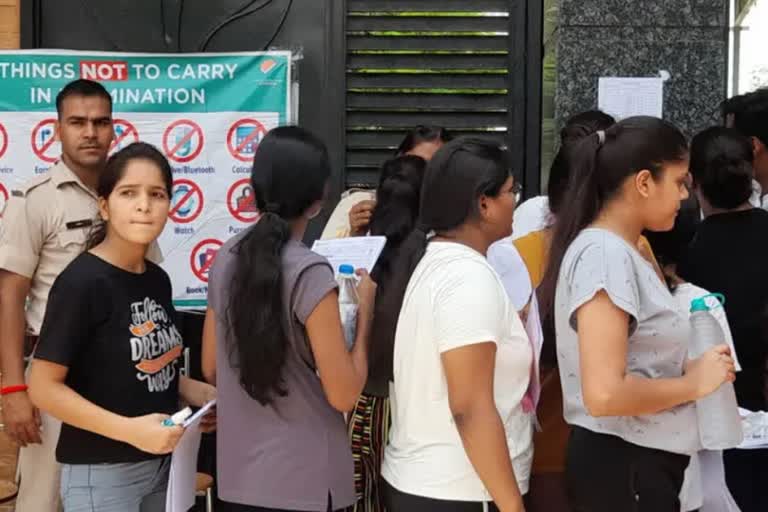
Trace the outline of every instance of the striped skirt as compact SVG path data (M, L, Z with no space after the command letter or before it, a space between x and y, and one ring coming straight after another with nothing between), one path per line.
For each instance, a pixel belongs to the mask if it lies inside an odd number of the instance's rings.
M383 496L380 480L381 467L391 422L390 415L390 398L378 397L362 394L349 418L348 429L353 456L355 473L355 486L357 498L356 504L350 510L357 512L385 512Z

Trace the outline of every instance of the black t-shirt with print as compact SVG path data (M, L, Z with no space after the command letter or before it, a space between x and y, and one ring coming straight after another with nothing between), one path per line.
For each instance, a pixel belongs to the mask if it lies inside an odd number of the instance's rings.
M157 265L147 261L145 273L136 274L118 268L90 253L84 253L76 258L58 277L51 290L37 348L34 357L68 367L66 384L86 399L110 411L124 416L133 417L154 413L175 413L179 404L178 388L182 339L174 323L171 287L168 275ZM60 463L82 464L133 462L151 459L155 457L132 446L64 423L55 454Z

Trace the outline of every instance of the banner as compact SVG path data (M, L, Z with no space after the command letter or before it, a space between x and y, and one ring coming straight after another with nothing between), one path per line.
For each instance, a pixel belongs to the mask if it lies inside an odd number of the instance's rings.
M214 54L136 54L62 51L30 51L26 52L0 52L0 212L4 206L10 190L38 174L46 172L60 157L60 146L55 136L56 96L63 86L77 78L95 79L104 85L113 97L115 139L112 152L138 140L155 144L168 158L175 175L169 221L159 241L164 257L163 266L172 279L175 305L180 308L200 308L206 305L208 273L217 251L228 238L248 227L257 217L249 178L252 158L261 139L267 131L290 120L291 52L273 52Z

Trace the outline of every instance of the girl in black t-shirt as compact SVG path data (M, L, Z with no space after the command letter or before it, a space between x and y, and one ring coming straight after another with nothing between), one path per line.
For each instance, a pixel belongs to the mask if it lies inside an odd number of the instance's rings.
M751 141L732 128L712 127L696 135L691 144L690 172L693 178L693 186L705 217L679 265L680 277L698 286L725 295L724 308L729 320L735 348L742 368L734 384L739 407L754 411L767 410L768 404L764 391L768 358L768 339L763 324L768 303L768 266L765 261L768 250L768 211L753 206L751 199L754 192L754 147ZM732 449L724 451L724 464L727 484L741 512L765 512L768 508L768 491L763 484L768 478L768 449Z
M163 426L163 421L180 408L180 399L196 407L215 397L215 387L180 376L182 338L175 324L170 280L165 271L145 258L167 222L173 177L167 160L154 146L137 142L116 153L108 161L98 181L99 208L102 221L86 246L90 249L75 259L57 279L51 291L30 378L30 395L35 405L63 422L56 451L58 461L62 464L61 493L65 511L156 512L164 511L170 454L183 433L181 426ZM213 426L209 420L203 428L209 431Z

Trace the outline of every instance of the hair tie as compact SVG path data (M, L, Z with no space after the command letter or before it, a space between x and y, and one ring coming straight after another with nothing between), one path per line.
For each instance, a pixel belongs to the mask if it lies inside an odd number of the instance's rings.
M272 213L277 214L280 210L280 204L278 203L266 203L264 210L265 213Z
M597 130L596 134L598 138L598 142L599 146L601 146L605 143L606 139L606 135L604 130Z

